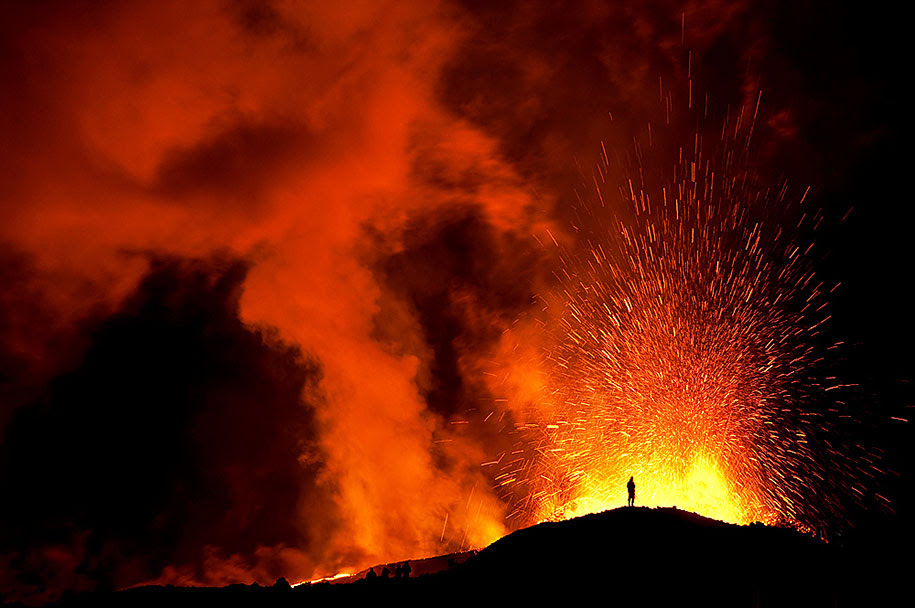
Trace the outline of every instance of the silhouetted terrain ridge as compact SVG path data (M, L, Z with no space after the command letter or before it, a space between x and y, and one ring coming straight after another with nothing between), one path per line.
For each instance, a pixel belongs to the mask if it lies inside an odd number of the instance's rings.
M236 585L220 589L144 587L114 593L73 595L61 599L60 606L109 605L140 606L227 606L472 605L565 605L577 602L607 606L858 606L874 600L873 594L888 593L885 587L871 588L868 578L851 565L856 562L846 551L788 529L760 525L736 526L675 509L622 508L561 522L544 523L508 535L451 570L404 580L362 580L347 584L322 583L291 588L280 583L271 587Z

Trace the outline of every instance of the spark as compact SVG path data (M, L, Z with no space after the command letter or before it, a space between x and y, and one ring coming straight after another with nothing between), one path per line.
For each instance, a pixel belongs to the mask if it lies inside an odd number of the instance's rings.
M817 375L817 339L828 319L823 290L808 259L811 249L796 241L798 232L822 218L805 203L810 188L792 202L786 182L769 189L746 164L758 108L758 101L745 136L738 125L723 124L721 140L708 142L697 132L688 146L681 147L671 178L643 166L644 158L636 141L637 166L618 188L619 205L611 205L611 166L602 146L602 168L592 179L594 203L578 209L574 227L580 243L564 246L551 234L561 261L555 289L542 296L546 310L562 311L543 325L549 341L544 361L550 380L521 427L526 456L502 467L497 483L519 497L513 515L520 510L533 521L562 519L624 505L627 479L635 477L638 505L674 506L733 523L765 523L812 527L824 511L837 507L831 494L820 493L824 472L821 436L827 423L814 406L827 389ZM833 446L827 456L842 459Z

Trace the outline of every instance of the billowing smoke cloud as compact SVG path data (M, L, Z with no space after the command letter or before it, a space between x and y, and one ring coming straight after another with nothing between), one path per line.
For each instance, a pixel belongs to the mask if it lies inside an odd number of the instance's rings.
M251 329L238 319L239 294L247 270L241 262L152 260L150 271L118 311L91 330L80 366L55 378L35 402L16 411L8 426L2 454L2 492L9 498L1 506L3 521L17 523L3 529L4 561L4 584L40 594L55 588L92 588L93 584L118 585L179 564L187 580L230 580L220 560L240 560L237 575L266 577L277 571L315 568L335 519L331 486L321 486L314 409L320 398L320 367L272 331Z
M22 7L4 36L14 58L5 66L4 83L18 85L3 131L22 145L2 152L13 173L3 232L11 297L3 299L5 360L17 408L5 411L4 473L10 520L28 517L22 533L3 536L8 589L120 586L147 580L214 583L286 576L297 579L377 562L484 544L504 533L502 508L477 465L487 457L478 440L461 428L472 390L461 390L464 357L484 350L532 297L534 276L518 262L536 255L530 235L546 220L539 201L485 133L441 106L436 89L441 66L463 35L455 9L432 4L347 6L135 3L119 6ZM454 233L444 251L428 251L441 231ZM453 330L440 333L438 314L449 317ZM437 295L419 293L425 280Z
M673 103L683 106L688 75L705 74L714 112L755 105L763 74L800 85L808 65L792 65L752 3L661 2L622 7L589 1L556 7L487 3L141 2L113 3L20 3L2 19L0 189L0 374L2 469L4 521L24 521L0 535L2 590L17 595L50 589L122 586L150 580L209 583L306 578L403 558L485 544L506 531L506 507L481 463L508 449L513 406L536 392L537 372L525 364L537 349L537 327L523 321L551 279L543 243L568 229L565 201L588 175L603 139L611 154L626 155L632 137ZM777 98L760 127L767 141L808 141L801 130L837 91L798 91ZM795 163L812 180L823 168Z

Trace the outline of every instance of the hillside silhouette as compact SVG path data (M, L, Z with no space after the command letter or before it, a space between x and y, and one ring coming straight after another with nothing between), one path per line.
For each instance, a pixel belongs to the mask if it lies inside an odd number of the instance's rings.
M68 595L56 603L60 606L334 606L473 605L564 605L576 602L606 606L853 606L869 604L887 590L873 587L842 549L789 529L760 525L736 526L672 508L621 508L561 522L548 522L514 532L475 554L463 554L442 571L403 579L360 579L340 584L326 582L292 587L283 579L271 587L239 584L221 588L142 587L118 592Z

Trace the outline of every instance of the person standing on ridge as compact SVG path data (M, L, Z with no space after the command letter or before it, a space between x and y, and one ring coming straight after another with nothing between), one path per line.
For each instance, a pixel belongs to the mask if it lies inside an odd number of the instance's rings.
M628 501L627 506L633 507L635 498L635 485L633 477L631 477L627 484L628 496Z

